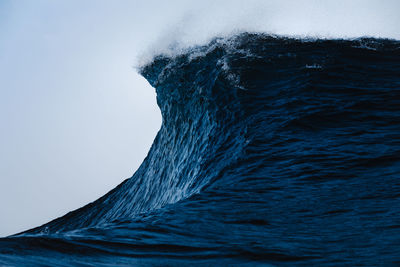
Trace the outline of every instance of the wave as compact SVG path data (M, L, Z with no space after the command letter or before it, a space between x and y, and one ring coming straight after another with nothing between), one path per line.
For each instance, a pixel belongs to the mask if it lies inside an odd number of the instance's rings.
M158 103L163 117L162 125L146 158L135 174L104 196L90 204L37 228L0 240L0 264L96 265L159 264L163 263L176 264L304 264L398 264L400 228L399 182L400 164L400 41L384 39L364 38L352 40L298 39L251 33L243 33L232 37L216 38L207 45L192 47L173 55L159 55L150 63L141 67L140 72L156 90Z

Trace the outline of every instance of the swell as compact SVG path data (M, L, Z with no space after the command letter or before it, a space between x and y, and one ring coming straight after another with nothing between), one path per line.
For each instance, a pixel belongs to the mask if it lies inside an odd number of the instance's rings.
M346 135L354 129L352 117L360 122L385 122L389 120L384 112L398 111L398 83L393 83L392 78L399 73L399 43L395 41L371 39L347 40L301 40L257 34L243 34L229 38L217 38L206 46L190 48L187 52L173 57L159 56L150 64L141 68L141 73L156 90L158 104L161 110L163 120L161 128L145 160L135 174L102 198L74 212L30 232L55 232L88 227L121 219L134 217L138 214L160 208L200 192L204 186L208 185L234 164L247 164L255 159L243 159L245 153L252 158L255 154L247 152L255 147L265 149L261 157L265 160L273 151L274 143L285 142L284 135L293 140L296 131L317 132L330 131L335 124L342 125L342 134ZM387 115L392 116L393 124L398 122L397 113ZM377 78L365 80L372 73L376 74ZM368 102L370 97L376 97L374 105ZM275 138L276 131L281 133L280 138ZM362 126L363 131L374 130ZM250 126L253 134L247 133Z
M98 200L49 223L18 236L1 241L5 248L0 250L3 255L19 255L16 248L31 249L30 260L35 263L38 254L50 257L71 253L68 259L73 263L83 257L105 265L118 259L120 264L160 264L160 260L171 260L172 264L192 263L215 264L256 263L318 265L340 264L357 265L396 264L399 253L400 187L398 180L400 172L400 45L398 41L378 39L336 40L305 40L247 33L227 38L217 38L207 45L193 48L174 56L159 55L152 63L141 68L141 73L157 91L157 101L163 116L162 126L144 162L132 177ZM74 246L82 249L82 253L75 251Z

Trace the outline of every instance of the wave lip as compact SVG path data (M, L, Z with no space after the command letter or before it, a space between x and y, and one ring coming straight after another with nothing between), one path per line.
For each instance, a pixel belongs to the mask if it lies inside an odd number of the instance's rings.
M282 264L325 265L338 263L356 265L395 264L398 253L399 189L397 179L400 172L400 79L400 42L392 40L367 38L344 40L297 39L259 34L245 33L227 38L216 38L207 45L190 48L178 54L157 56L152 63L141 67L140 72L157 91L157 101L163 116L162 126L144 162L132 177L98 200L49 223L16 236L0 240L0 261L20 262L20 248L29 250L29 260L35 261L41 254L50 265L51 257L68 254L67 261L75 265L81 258L96 259L99 265L118 262L122 264L156 264L168 260L177 264L197 263L202 264Z

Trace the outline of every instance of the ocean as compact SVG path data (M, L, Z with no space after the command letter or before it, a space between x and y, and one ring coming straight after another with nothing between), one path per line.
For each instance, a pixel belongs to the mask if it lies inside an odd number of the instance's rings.
M0 240L0 266L7 266L233 266L400 266L400 41L385 39L361 38L349 40L337 39L300 39L256 33L242 33L229 37L215 38L206 45L190 47L173 55L159 55L138 70L157 91L157 101L162 114L162 125L147 156L135 174L98 200L39 227Z

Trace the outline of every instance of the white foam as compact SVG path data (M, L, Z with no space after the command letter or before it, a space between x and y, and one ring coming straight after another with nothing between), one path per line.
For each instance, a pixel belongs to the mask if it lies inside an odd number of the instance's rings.
M380 38L400 39L400 17L397 13L400 9L400 2L393 0L327 0L323 1L309 0L286 1L282 0L215 1L206 0L199 3L194 3L174 24L166 25L162 35L158 36L150 47L140 55L137 61L138 66L147 65L157 55L175 56L196 45L204 45L216 36L227 37L239 32L260 32L277 35L282 35L292 37L314 39L318 38L329 39L352 39L366 36Z

